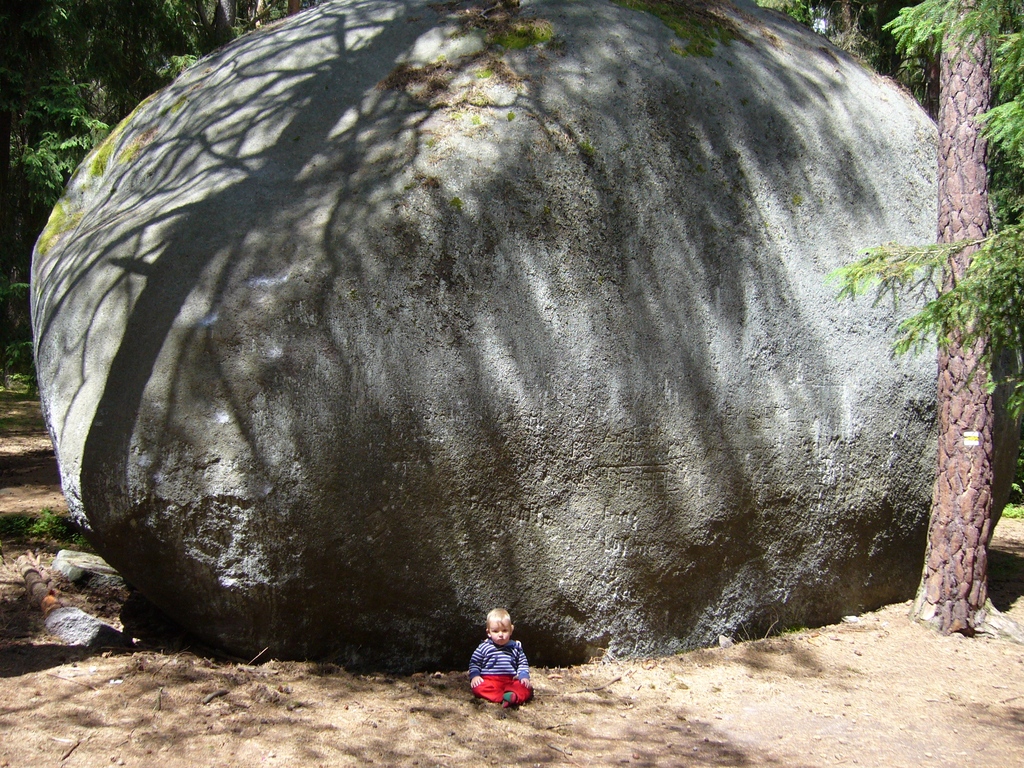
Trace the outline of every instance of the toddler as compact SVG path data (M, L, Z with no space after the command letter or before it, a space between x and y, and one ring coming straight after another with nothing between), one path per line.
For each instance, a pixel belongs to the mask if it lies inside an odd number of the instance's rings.
M528 661L520 643L511 639L513 628L509 613L501 608L488 612L486 624L487 639L480 644L472 655L469 666L471 691L476 696L502 705L506 708L524 703L532 697L532 685L529 675Z

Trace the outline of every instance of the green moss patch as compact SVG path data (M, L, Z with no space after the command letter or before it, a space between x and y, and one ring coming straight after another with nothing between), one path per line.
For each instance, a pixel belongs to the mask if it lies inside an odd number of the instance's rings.
M89 171L92 176L102 176L106 170L113 152L114 146L117 140L142 108L150 102L157 94L153 94L138 104L135 109L114 128L101 144L94 155L89 167Z
M711 57L718 43L727 45L741 36L738 28L734 21L712 4L700 2L685 2L681 0L613 0L616 4L630 9L652 14L658 18L685 42L685 46L672 45L670 50L678 55Z
M46 226L40 236L37 243L37 251L44 256L63 234L78 225L84 214L80 212L70 212L66 203L62 200L58 202L52 211Z
M138 153L142 149L153 141L158 132L156 128L152 128L135 137L124 149L118 156L117 161L120 163L127 163L134 159Z
M500 30L492 33L490 41L507 49L518 50L548 42L553 36L553 28L550 22L540 19L520 19L509 23Z
M91 176L102 176L105 172L110 158L112 154L117 135L116 131L109 134L96 151L89 166L89 172Z

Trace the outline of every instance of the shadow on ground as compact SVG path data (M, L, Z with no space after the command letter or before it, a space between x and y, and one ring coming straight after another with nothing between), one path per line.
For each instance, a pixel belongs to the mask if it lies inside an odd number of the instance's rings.
M1000 611L1007 612L1024 593L1024 547L1013 543L1005 543L998 548L992 547L989 552L989 595L994 606Z

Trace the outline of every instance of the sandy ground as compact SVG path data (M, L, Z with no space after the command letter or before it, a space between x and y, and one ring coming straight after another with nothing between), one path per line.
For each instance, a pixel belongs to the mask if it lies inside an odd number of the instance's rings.
M67 507L60 489L59 478L51 442L43 427L38 400L13 399L9 396L0 398L0 514L16 514L33 515L46 508L59 513L67 513Z
M40 614L29 606L13 559L30 543L5 541L0 586L0 766L328 766L383 765L421 766L618 765L655 766L1024 766L1024 647L1000 640L944 637L907 620L908 605L894 605L837 625L661 659L598 662L566 669L534 669L536 700L512 713L472 700L464 671L443 670L406 677L354 675L332 665L265 660L250 665L216 657L162 618L138 596L120 587L86 591L54 577L65 603L85 608L139 639L134 648L90 651L63 646L46 634ZM992 556L992 593L996 605L1024 623L1024 521L1002 520L997 527ZM0 485L12 489L6 458L0 450ZM57 549L52 542L31 543L46 562ZM17 508L7 503L18 493L0 494L0 515Z

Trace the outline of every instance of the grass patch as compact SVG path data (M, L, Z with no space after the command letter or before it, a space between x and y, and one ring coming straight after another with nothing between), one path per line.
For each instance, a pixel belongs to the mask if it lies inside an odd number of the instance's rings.
M1024 505L1007 504L1004 508L1001 516L1017 520L1024 519Z
M12 539L21 541L30 540L41 540L73 545L77 547L88 547L86 540L68 518L48 508L42 510L37 517L25 515L9 515L0 517L0 539L5 540Z
M797 625L788 626L781 629L778 634L781 636L786 636L793 635L808 631L808 627L801 624L795 624Z

